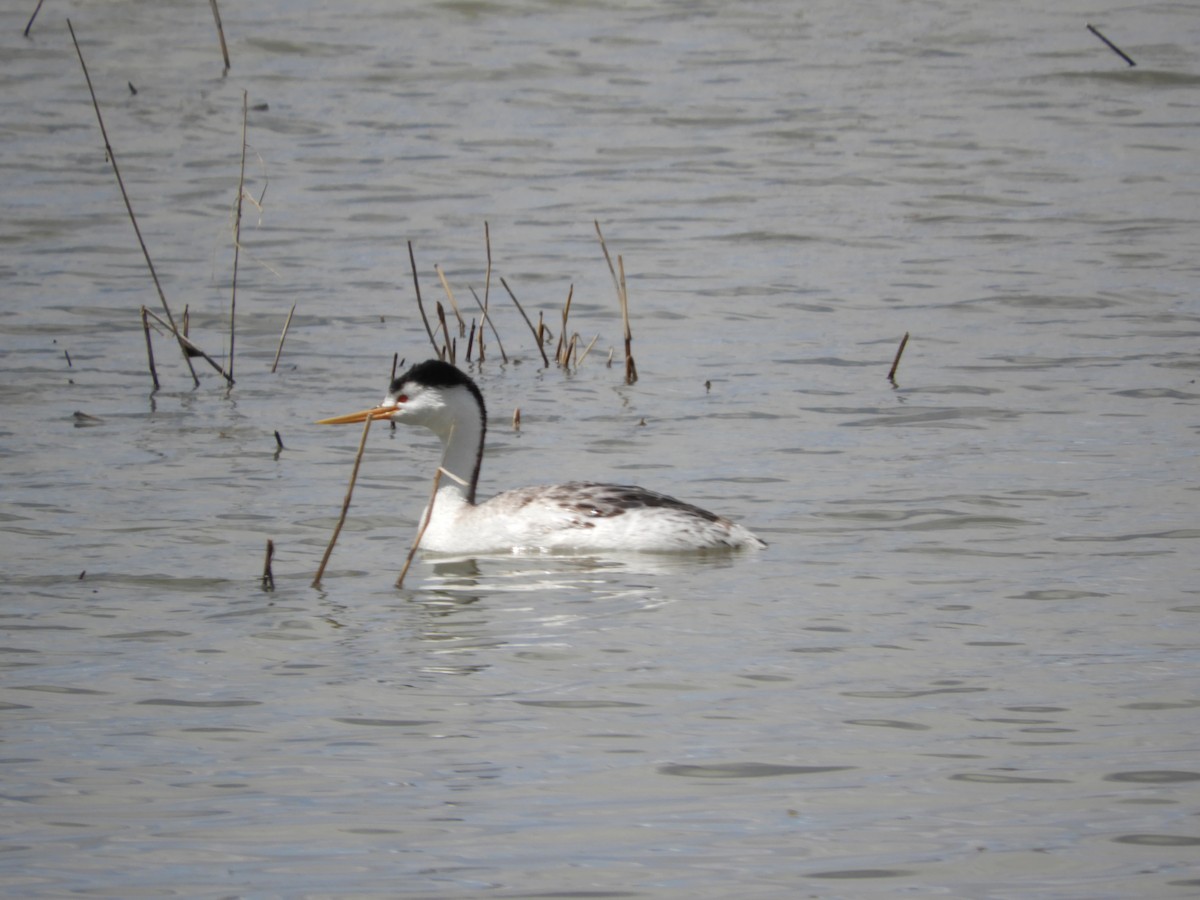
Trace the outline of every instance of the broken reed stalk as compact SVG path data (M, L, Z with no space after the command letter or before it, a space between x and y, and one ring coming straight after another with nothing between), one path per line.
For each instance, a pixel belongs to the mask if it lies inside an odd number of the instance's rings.
M34 21L38 14L43 4L44 0L38 0L35 8L24 30L23 36L28 37Z
M231 66L230 58L218 7L217 0L210 0L212 10L218 35L224 63L224 74L230 70Z
M169 324L168 328L179 341L181 350L194 382L194 386L199 386L199 379L190 360L184 338L177 329L162 286L137 222L102 116L97 97L80 47L71 22L67 18L67 23L87 84L104 142L106 155L111 165L135 233ZM234 380L218 365L218 369L231 385Z
M489 224L485 219L484 228L486 263L485 278L484 299L481 305L486 319L490 300L490 284L492 272L492 253L490 241L490 229ZM481 332L480 343L481 360L482 362L483 344L482 333Z
M1119 56L1131 67L1136 67L1136 62L1096 28L1090 24L1086 24L1086 28L1095 36L1105 44L1115 53Z
M623 265L623 260L618 255L618 264L620 268L620 276L614 266L598 221L594 219L594 225L617 292L623 320L625 348L625 380L627 384L634 384L637 380L636 365L633 360L631 352L631 343L632 339L628 316L628 302ZM609 363L611 366L611 355Z
M415 539L407 555L406 559L395 583L395 588L402 588L404 580L430 522L441 478L443 473L450 475L440 465L435 473L429 502L427 506L423 520Z
M567 335L568 331L568 320L571 303L573 296L573 283L569 289L567 298L562 313L562 323L556 353L556 361L561 368L569 368L569 351L566 346Z
M372 419L368 416L364 421L364 426L346 494L343 503L340 515L318 570L315 575L312 583L312 587L319 587L321 579L343 526L351 503L352 495L362 460Z
M459 326L459 337L464 337L466 334L466 327L465 322L461 314L454 294L449 285L440 265L435 264L435 270L448 297Z
M165 329L174 335L183 349L186 357L198 356L206 361L217 371L228 379L230 386L233 383L222 367L204 351L196 345L185 335L174 329L172 325L148 309L142 307L146 315L154 320Z
M435 353L438 354L439 359L442 358L433 331L431 327L423 305L419 284L419 282L412 241L410 239L407 243L418 308L428 336Z
M145 306L141 306L141 317L146 340L149 368L152 378L155 392L160 389L160 383L157 374L154 357L150 327L148 315L148 311Z
M575 368L578 369L599 339L600 335L598 332L584 350L583 354L576 359L575 364Z
M262 577L262 589L265 591L273 591L275 588L275 583L273 575L272 566L274 551L274 545L273 540L268 539L266 543L266 550L264 566Z
M900 343L888 374L887 379L895 385L895 376L910 335L906 331Z
M540 330L535 328L520 303L503 277L499 279L534 336L540 354L541 354L545 367L549 368L549 363L541 338Z
M472 294L480 309L483 321L491 328L503 361L507 364L508 358L485 303L479 300L478 296L472 288ZM484 362L483 324L480 324L478 337L480 356L480 362Z
M618 254L618 267L620 271L619 289L619 296L624 332L625 360L625 381L627 385L633 385L638 379L636 366L631 349L632 338L628 310L628 299L625 274L622 257Z
M271 370L272 374L276 372L282 350L296 307L296 303L293 303L284 325Z
M243 114L240 167L234 226L234 254L232 275L230 317L230 339L228 365L230 379L232 380L234 370L236 327L236 303L237 281L240 253L240 228L242 219L245 176L246 146L246 135L248 108L248 92L243 90ZM212 0L214 11L216 10L216 0Z
M456 340L452 339L449 332L443 305L439 300L436 304L436 311L440 329L443 336L444 344L443 351L439 353L440 358L449 361L452 365L455 364L455 358Z

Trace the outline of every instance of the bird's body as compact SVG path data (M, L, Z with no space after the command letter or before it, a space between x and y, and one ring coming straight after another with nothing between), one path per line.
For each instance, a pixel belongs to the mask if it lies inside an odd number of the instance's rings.
M393 382L383 403L374 409L322 421L326 424L343 424L372 418L426 426L442 440L444 451L436 494L420 520L426 523L419 546L426 551L460 554L523 551L645 551L658 552L751 549L766 546L751 531L718 515L659 493L633 486L577 482L521 488L507 491L477 505L475 498L486 433L486 408L478 386L459 370L446 362L432 360L416 365Z

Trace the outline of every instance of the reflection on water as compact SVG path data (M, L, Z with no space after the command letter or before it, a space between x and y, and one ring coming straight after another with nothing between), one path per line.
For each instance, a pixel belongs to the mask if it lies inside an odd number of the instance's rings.
M26 39L27 9L5 17L2 351L0 655L7 879L27 895L247 894L480 896L885 894L1055 898L1183 895L1194 890L1197 713L1195 616L1196 194L1194 17L1184 5L1087 10L1140 64L1131 70L1087 33L1079 10L1042 4L912 3L885 21L849 2L790 4L355 4L353 15L312 3L222 9L234 66L224 76L208 9L177 4L46 4ZM493 411L482 491L577 478L639 483L736 516L772 543L751 557L421 557L395 590L438 452L430 438L375 432L346 526L319 591L309 587L343 497L355 443L309 424L323 412L380 396L393 358L428 355L404 245L413 240L426 312L436 319L440 266L469 319L483 295L510 359L472 363ZM197 390L164 334L152 335L162 390L152 392L139 306L160 307L120 199L64 24L72 16L143 233L176 316L188 306L191 337L221 360L228 351L233 208L238 186L244 90L251 105L237 298L235 388L204 372ZM500 276L553 334L572 291L569 331L598 344L578 371L543 370L526 326L498 288ZM621 383L621 320L593 222L626 268L639 383ZM275 541L275 591L259 588L265 541ZM884 378L902 334L912 334L894 385ZM276 373L270 370L291 304L297 306Z

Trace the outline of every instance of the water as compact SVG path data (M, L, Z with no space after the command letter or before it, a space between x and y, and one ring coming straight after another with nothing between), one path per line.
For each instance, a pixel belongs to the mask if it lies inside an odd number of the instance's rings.
M1188 5L949 4L757 3L266 4L222 9L234 67L225 78L207 5L73 2L46 7L23 39L30 8L2 13L3 473L3 883L7 896L727 896L1179 897L1199 894L1196 475L1197 11ZM430 353L414 304L406 241L413 241L426 304L443 297L432 266L441 265L467 313L485 282L484 222L490 227L496 324L512 362L472 366L494 413L482 492L570 476L640 482L742 519L772 544L751 557L418 560L400 591L393 587L429 487L436 447L428 436L375 428L349 519L321 588L309 586L342 504L358 434L310 424L379 399L395 352L413 361ZM201 362L199 389L162 336L155 343L163 389L152 393L138 307L160 308L114 182L64 19L79 35L118 161L169 301L206 351L225 359L243 92L248 92L248 152L233 390ZM555 330L572 284L571 327L597 346L575 373L545 370L497 278ZM639 383L621 384L620 324L594 220L628 271ZM275 591L259 588L265 540L276 542ZM1084 29L1097 25L1140 63L1131 69ZM884 377L903 333L912 333L894 387ZM291 304L297 307L278 373L269 370Z

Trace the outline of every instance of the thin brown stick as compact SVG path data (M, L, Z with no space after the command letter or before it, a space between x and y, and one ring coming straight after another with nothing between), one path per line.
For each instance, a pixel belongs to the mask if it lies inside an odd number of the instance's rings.
M438 489L440 484L441 476L445 471L440 465L434 475L430 499L426 509L424 518L396 581L395 588L402 588L404 580L431 520Z
M1090 24L1086 24L1086 28L1094 35L1125 61L1131 68L1137 65L1135 61L1095 27Z
M412 241L410 239L407 243L418 308L428 335L435 353L441 358L435 337L428 318L425 312L420 291L419 282Z
M479 326L479 334L478 338L480 355L480 362L484 362L483 323L485 323L491 328L503 361L507 364L508 358L485 303L481 301L473 289L471 289L472 294L481 311L482 321Z
M160 383L157 374L154 357L151 334L147 309L143 305L141 308L141 316L146 340L149 368L152 378L155 392L160 389Z
M232 381L234 371L236 328L236 305L237 281L240 253L240 228L242 219L245 176L246 146L246 136L248 109L248 92L243 90L243 114L240 167L234 226L234 256L232 273L230 315L230 341L228 363L229 376ZM216 0L213 0L213 8L216 12Z
M293 303L284 325L271 370L272 374L276 372L285 340L297 305Z
M539 330L535 328L518 300L504 278L499 279L531 331L535 339L539 352L542 356L545 367L549 368L549 362L543 346Z
M556 352L556 360L559 366L563 368L569 368L570 353L566 345L568 329L568 320L573 294L573 283L569 289L567 298L562 313L562 324Z
M582 355L575 361L575 368L578 369L599 339L600 335L598 332L597 334L591 341L584 350Z
M466 334L466 324L461 314L454 294L449 285L440 265L435 264L435 270L439 278L443 288L449 299L459 327L459 336L463 338Z
M631 348L632 338L628 310L628 297L622 256L618 255L618 265L620 272L620 278L618 287L624 333L625 357L625 382L629 385L634 384L638 379L637 371Z
M35 8L24 30L23 36L28 37L34 21L43 4L44 0L38 0Z
M139 227L103 120L98 102L83 55L70 20L66 20L87 84L104 142L106 155L111 165L135 233L172 332L180 342L180 348L193 379L195 387L199 385L199 379L189 358L183 337L176 327L160 281ZM217 367L232 385L232 378L218 366Z
M454 344L449 333L444 308L440 301L436 301L436 308L437 316L444 343L444 350L439 352L439 357L449 361L452 365L455 364Z
M153 319L166 330L174 335L188 357L197 356L202 358L206 361L218 372L227 378L231 386L233 382L226 374L220 364L199 347L186 336L173 328L172 324L164 320L155 313L143 307L147 316Z
M343 526L351 503L352 495L365 449L366 442L372 419L368 416L364 421L364 425L358 449L347 490L338 521L325 552L321 563L312 583L312 587L319 587L321 579Z
M604 238L598 220L594 220L594 226L598 236L606 262L607 262L615 287L620 296L620 284L610 255Z
M482 306L486 314L489 306L490 290L490 284L492 272L492 253L490 239L490 230L488 222L484 221L486 264L485 279L484 300Z
M895 384L895 376L903 354L909 339L909 332L906 332L902 338L887 376L888 380Z
M262 577L262 589L265 591L272 591L276 588L272 570L272 565L274 553L274 545L273 540L268 539L266 543L266 550L264 566Z
M231 67L231 63L218 7L217 0L210 0L223 58L224 64L224 72L227 73Z

